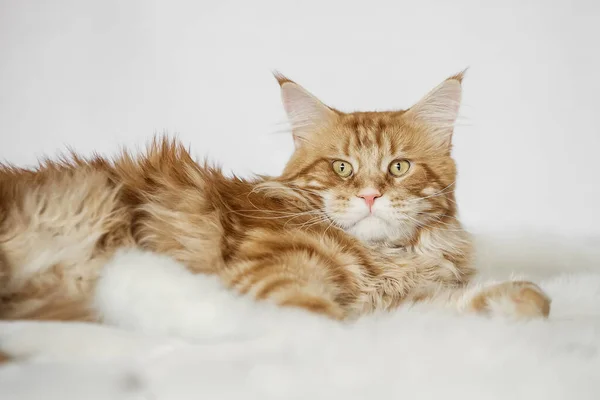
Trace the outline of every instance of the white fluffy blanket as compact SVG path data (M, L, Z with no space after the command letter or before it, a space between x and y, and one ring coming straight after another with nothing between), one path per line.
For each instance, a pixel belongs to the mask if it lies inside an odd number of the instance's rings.
M541 240L530 237L497 235L479 240L479 263L484 277L504 277L516 272L538 281L553 299L551 315L548 321L512 322L500 319L455 315L423 306L399 310L393 314L368 317L352 325L343 325L302 313L249 304L231 306L218 319L229 319L236 330L224 336L205 337L192 341L83 324L0 323L0 348L35 356L30 362L0 366L0 399L82 399L91 400L148 399L359 399L600 399L600 241L558 238ZM227 294L216 293L215 298L220 299Z

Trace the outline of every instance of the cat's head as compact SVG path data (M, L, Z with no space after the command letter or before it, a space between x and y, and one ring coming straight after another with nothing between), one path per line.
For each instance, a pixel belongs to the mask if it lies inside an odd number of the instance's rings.
M281 87L282 99L293 133L295 150L281 177L296 186L320 195L323 200L325 214L336 225L362 240L372 242L408 242L421 227L453 225L456 211L454 200L456 173L455 164L451 156L451 140L460 105L463 73L446 79L408 110L377 112L342 112L326 105L298 84L280 75L276 75Z

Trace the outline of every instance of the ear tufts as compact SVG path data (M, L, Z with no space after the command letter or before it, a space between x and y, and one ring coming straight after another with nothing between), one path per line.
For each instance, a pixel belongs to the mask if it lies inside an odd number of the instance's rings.
M466 67L465 69L458 73L446 79L449 80L456 80L460 83L462 84L464 78L470 67Z
M281 87L284 83L295 83L295 82L288 78L280 72L277 70L273 70L272 73L275 78Z

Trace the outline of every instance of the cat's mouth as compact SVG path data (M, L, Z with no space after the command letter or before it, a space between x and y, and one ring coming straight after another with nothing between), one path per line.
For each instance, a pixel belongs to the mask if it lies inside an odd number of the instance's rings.
M347 229L351 229L357 227L359 224L371 222L382 222L387 224L388 222L383 218L375 214L371 213L370 213L360 218L355 221L348 226Z
M370 214L357 220L350 226L345 229L345 231L362 241L369 242L380 242L389 239L395 235L397 228L390 224L390 221L374 214Z

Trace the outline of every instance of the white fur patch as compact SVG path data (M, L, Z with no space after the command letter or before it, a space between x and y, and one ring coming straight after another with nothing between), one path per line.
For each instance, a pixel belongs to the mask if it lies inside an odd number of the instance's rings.
M189 338L222 337L234 331L237 327L235 321L227 315L227 306L238 299L218 281L218 277L203 275L194 275L181 264L169 257L139 250L122 250L106 265L98 283L95 298L95 308L107 324L134 329L148 333L180 336Z

